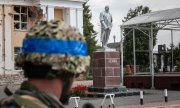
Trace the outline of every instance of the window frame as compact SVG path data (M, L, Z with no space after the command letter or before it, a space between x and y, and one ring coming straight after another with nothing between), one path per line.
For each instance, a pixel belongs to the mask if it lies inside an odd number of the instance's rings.
M22 68L15 65L15 59L17 55L21 52L21 47L14 47L14 70L17 71L22 71Z
M14 30L23 31L27 31L28 29L28 6L14 5L16 6L13 6L14 15L13 16L13 24ZM27 20L23 22L22 16L25 15L27 19L25 19ZM19 7L19 13L15 11L15 7ZM19 29L15 27L16 22L17 23L19 23ZM26 7L24 8L26 8L26 12L22 12L22 8ZM15 15L19 16L18 20L15 20ZM24 28L23 29L22 24L26 24L26 27Z

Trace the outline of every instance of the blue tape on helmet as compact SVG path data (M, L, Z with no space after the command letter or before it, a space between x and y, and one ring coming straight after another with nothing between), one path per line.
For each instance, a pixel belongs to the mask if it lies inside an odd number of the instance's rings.
M87 56L87 44L83 42L75 40L60 40L44 38L26 38L23 42L22 52L25 53L37 53L54 54L69 54L75 56Z

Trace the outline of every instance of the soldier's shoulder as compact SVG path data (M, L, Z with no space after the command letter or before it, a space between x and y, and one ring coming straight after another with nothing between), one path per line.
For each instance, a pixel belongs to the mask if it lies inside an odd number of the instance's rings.
M15 95L17 94L13 95L9 97L5 98L0 101L0 108L22 108L22 106L25 108L47 108L49 107L44 104L38 99L34 97L27 95Z
M0 100L0 108L19 108L15 102L13 98L13 96L9 96L9 97L4 98Z

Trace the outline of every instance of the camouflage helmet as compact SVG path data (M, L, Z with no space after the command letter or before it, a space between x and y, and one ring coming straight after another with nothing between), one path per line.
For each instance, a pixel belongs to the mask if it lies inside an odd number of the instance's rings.
M53 20L49 22L47 21L42 21L30 29L23 41L22 50L20 54L16 57L16 65L23 67L24 63L26 62L30 62L33 64L37 65L41 65L45 64L51 66L52 70L59 70L57 71L62 72L61 70L75 74L79 74L80 73L85 72L90 63L90 58L87 54L87 45L84 37L77 29L66 24L62 21L55 21Z

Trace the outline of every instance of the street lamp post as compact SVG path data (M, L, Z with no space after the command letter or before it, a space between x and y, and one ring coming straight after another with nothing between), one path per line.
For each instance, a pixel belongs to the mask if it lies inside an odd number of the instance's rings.
M114 34L113 39L114 37L114 44L116 41L116 36Z

